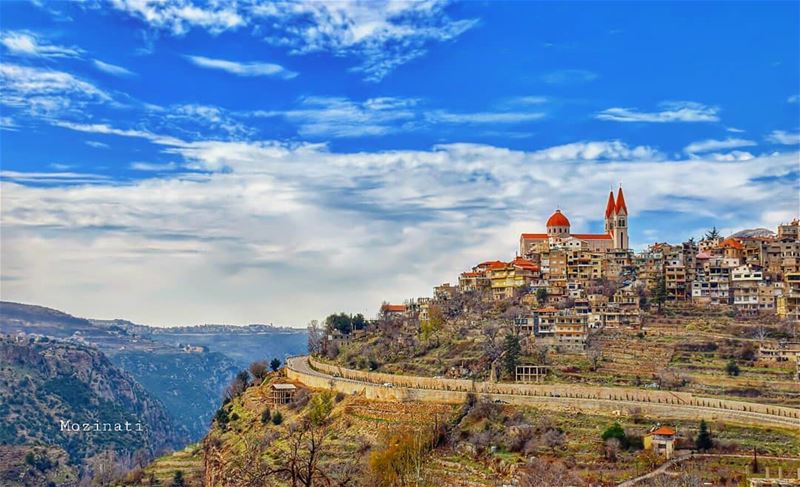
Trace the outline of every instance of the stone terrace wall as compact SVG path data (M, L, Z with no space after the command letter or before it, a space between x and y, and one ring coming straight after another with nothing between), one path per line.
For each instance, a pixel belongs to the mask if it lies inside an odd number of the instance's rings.
M713 415L754 422L762 415L773 416L776 423L800 428L800 410L792 408L732 400L697 397L690 393L665 391L653 391L630 388L590 386L565 384L508 384L390 374L359 371L321 362L309 357L309 363L312 368L322 373L349 380L337 381L337 390L348 393L363 392L372 399L422 400L444 402L462 402L468 393L487 394L510 403L520 403L549 402L594 408L619 410L620 406L639 407L652 413L671 411L672 417L682 409L690 414L685 417L708 418L709 412L700 413L706 408L714 409ZM330 387L329 378L325 378L323 385L314 387ZM391 383L394 387L383 387L384 383ZM374 384L378 387L367 387L364 383ZM351 390L339 389L339 382L346 388ZM360 385L349 381L362 381Z

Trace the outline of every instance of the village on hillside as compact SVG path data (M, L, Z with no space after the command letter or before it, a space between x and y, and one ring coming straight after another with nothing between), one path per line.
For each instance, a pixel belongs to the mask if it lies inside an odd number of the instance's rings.
M457 285L445 283L433 288L433 297L421 297L398 304L384 303L380 309L381 316L410 318L418 321L422 329L431 322L431 310L461 295L470 294L487 303L515 300L520 305L514 308L519 314L513 317L517 331L539 345L563 352L585 352L591 329L640 328L644 311L671 304L692 306L695 310L707 308L712 312L724 312L741 319L769 317L794 325L800 322L800 223L797 219L778 226L777 232L746 231L724 238L714 227L699 242L694 239L678 244L656 242L639 254L629 248L627 204L621 187L615 196L613 191L609 194L604 213L605 232L600 234L573 233L568 216L557 209L546 222L547 233L524 233L520 236L517 257L509 262L494 260L483 262L460 274ZM797 363L796 379L800 382L800 343L795 342L796 327L792 326L791 338L781 340L762 340L758 353L761 358ZM331 339L344 338L340 332L334 329Z

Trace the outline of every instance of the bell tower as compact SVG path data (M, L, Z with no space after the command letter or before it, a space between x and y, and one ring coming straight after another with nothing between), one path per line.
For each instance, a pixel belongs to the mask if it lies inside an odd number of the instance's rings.
M628 213L622 188L621 186L618 191L613 213L610 217L606 216L606 221L607 227L611 223L610 229L614 248L626 250L629 248L628 225Z
M615 220L614 221L615 213L615 202L614 195L612 189L609 194L608 200L605 212L605 233L613 236L613 232Z

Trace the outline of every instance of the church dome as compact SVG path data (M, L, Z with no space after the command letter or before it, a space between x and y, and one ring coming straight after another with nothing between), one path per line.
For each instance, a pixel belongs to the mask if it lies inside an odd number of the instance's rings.
M546 226L549 227L569 227L570 223L566 216L562 214L560 210L556 210L552 215L547 221Z

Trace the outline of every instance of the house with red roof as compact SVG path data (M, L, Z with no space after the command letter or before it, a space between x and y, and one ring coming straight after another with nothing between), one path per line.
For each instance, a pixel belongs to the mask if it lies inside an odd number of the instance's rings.
M647 450L652 449L655 453L668 459L672 458L674 451L674 445L677 432L674 428L660 425L656 425L643 437L644 448Z

